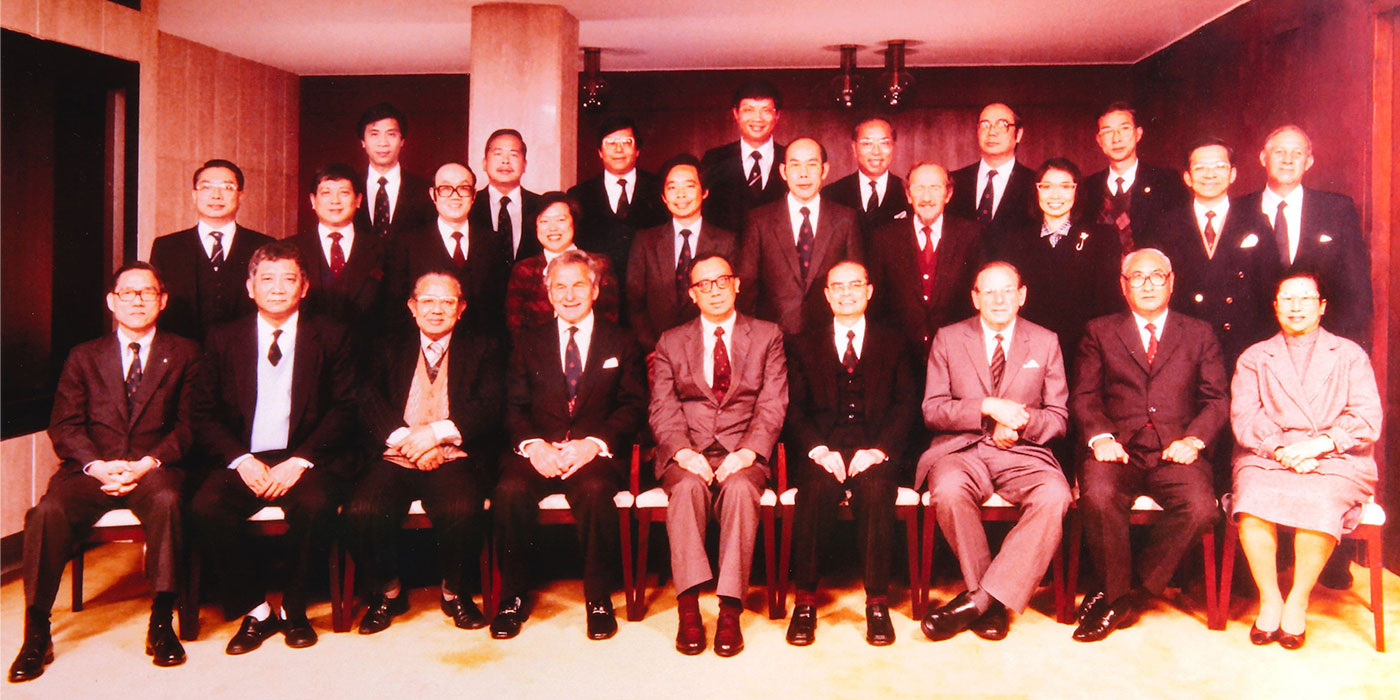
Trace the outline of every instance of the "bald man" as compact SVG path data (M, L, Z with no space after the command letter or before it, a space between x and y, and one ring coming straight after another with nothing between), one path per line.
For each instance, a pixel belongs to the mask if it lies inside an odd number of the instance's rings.
M984 231L984 250L996 250L999 239L1007 232L1024 228L1031 221L1029 207L1033 200L1034 171L1016 160L1016 150L1024 134L1024 125L1020 115L1005 103L991 103L980 112L975 128L980 155L979 161L951 173L954 183L954 197L950 204L950 212L957 216L977 221Z

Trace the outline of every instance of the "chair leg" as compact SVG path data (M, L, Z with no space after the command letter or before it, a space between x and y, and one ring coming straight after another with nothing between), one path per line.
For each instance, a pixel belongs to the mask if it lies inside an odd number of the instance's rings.
M85 547L80 545L76 554L72 560L71 573L71 585L72 611L78 612L83 610L83 591L84 557Z
M776 552L775 513L777 506L762 508L762 517L764 534L766 581L768 596L768 610L770 619L782 619L785 615L785 611L779 608L776 592L777 587L776 574Z
M345 616L343 582L341 577L343 556L341 547L337 541L332 540L329 553L330 583L330 599L332 615L332 628L335 633L348 632L349 626L343 622Z
M353 619L357 609L356 582L355 564L352 553L346 548L342 558L341 583L342 601L337 612L340 617L339 624L341 630L348 631L353 623Z
M488 617L492 616L496 609L492 596L491 566L492 558L492 541L489 536L484 538L480 549L479 564L480 571L479 585L482 601L483 614Z
M631 523L632 523L631 512L632 508L618 508L620 540L620 547L625 606L625 615L629 621L634 621L633 614L634 605L635 587L633 575L633 561Z
M1238 536L1237 527L1227 519L1225 525L1225 531L1221 559L1220 583L1217 593L1217 622L1223 628L1228 622L1232 595L1234 562L1236 554Z
M781 539L778 572L778 582L775 594L780 613L779 617L785 617L790 574L791 558L791 547L793 532L793 518L796 507L783 505L781 515Z
M911 603L911 613L917 620L922 617L918 614L922 583L922 578L919 563L919 506L914 506L903 515L906 527L906 554L909 573L909 595Z
M921 619L927 614L930 603L930 592L933 573L933 566L934 544L936 529L936 515L932 501L924 510L920 562L919 567L922 581L914 617Z
M1224 630L1226 626L1222 607L1219 602L1219 593L1220 583L1216 570L1215 534L1213 528L1207 530L1202 534L1201 543L1203 551L1203 564L1205 583L1206 606L1207 622L1208 629L1217 631Z
M1074 621L1075 599L1078 592L1078 582L1080 571L1080 558L1082 547L1082 521L1077 509L1073 508L1068 512L1066 534L1068 556L1065 585L1065 594L1068 598L1067 605L1057 611L1057 621L1063 624L1069 624Z
M629 611L629 620L639 621L645 617L647 602L647 596L648 576L647 572L648 548L652 521L649 509L637 511L638 519L638 545L636 555L634 582L634 611Z
M1378 652L1385 652L1384 619L1383 592L1383 574L1384 570L1382 564L1383 547L1381 528L1377 526L1366 526L1367 531L1365 538L1367 557L1367 563L1370 570L1370 607L1373 614L1375 635L1375 645Z
M180 630L180 638L185 641L193 641L198 638L200 629L199 612L200 614L199 600L201 581L201 555L197 543L188 550L188 569L185 577L183 593L181 597L179 614Z

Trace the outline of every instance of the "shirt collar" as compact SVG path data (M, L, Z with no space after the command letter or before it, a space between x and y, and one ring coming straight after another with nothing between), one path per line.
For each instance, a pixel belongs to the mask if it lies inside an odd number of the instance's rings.
M261 313L256 314L256 321L259 337L270 336L274 330L283 330L281 338L294 337L297 331L299 319L299 310L294 312L279 326L274 327Z
M1047 224L1042 219L1042 225L1040 235L1042 238L1055 235L1062 236L1067 236L1070 232L1072 225L1071 219L1067 218L1053 230L1048 228Z
M725 329L725 336L732 338L733 332L737 317L737 312L731 311L730 317L719 323L714 323L706 319L702 316L700 318L702 325L702 335L706 342L712 342L714 335L714 328L721 327Z
M435 342L439 343L441 347L445 349L450 346L452 335L451 331L435 341L430 338L420 330L420 347L425 350L431 343Z
M463 222L460 226L451 224L439 217L437 221L438 230L444 238L450 240L451 234L455 231L461 231L465 238L468 233L469 227L469 222Z
M1154 320L1150 322L1154 324L1159 338L1162 331L1166 324L1169 310L1164 308L1161 314ZM1144 332L1146 324L1149 323L1148 319L1134 311L1132 311L1133 318L1138 328L1140 334Z
M1212 208L1204 205L1199 199L1193 198L1193 208L1198 219L1204 219L1207 212L1212 210L1216 215L1217 226L1222 224L1217 223L1224 218L1228 212L1230 201L1228 195Z
M1286 212L1290 212L1296 217L1301 210L1303 195L1303 187L1299 184L1286 196L1281 196L1269 187L1264 188L1261 198L1261 210L1270 216L1274 215L1281 201L1287 203Z
M862 316L851 326L842 325L839 320L833 319L833 325L835 336L838 341L845 341L847 332L853 330L856 332L856 337L858 341L863 340L866 328L866 318L863 313Z
M116 331L118 341L123 350L127 349L132 341L141 345L143 350L152 344L156 328L149 329L143 336L137 337L133 337L128 334L124 328L118 327Z
M1014 318L1003 330L997 331L988 326L985 319L978 318L984 335L984 339L990 344L994 336L999 333L1003 336L1003 341L1008 345L1013 334L1018 320Z
M318 232L320 237L324 239L329 237L332 232L340 231L344 239L353 239L355 234L353 223L348 224L342 228L331 228L322 223L318 223Z
M1016 164L1015 157L998 166L992 166L983 158L979 160L979 168L978 172L979 186L985 186L985 181L987 173L991 170L995 170L997 173L995 179L1000 180L1004 178L1009 178L1010 173Z
M686 225L681 224L676 218L672 217L673 231L676 236L679 236L682 229L689 229L697 237L703 223L703 217L697 218L692 224ZM694 238L692 238L692 245L694 245Z
M222 234L221 244L227 249L231 245L231 241L236 232L237 225L231 222L219 227L215 227L200 219L197 224L198 234L202 239L208 237L211 232L218 231Z
M800 209L806 206L809 210L809 215L813 220L814 227L815 225L815 219L819 213L821 198L820 192L808 202L801 202L790 192L788 192L786 199L791 217L796 224L800 224L800 219L802 215Z
M775 158L775 148L773 140L771 136L766 142L757 148L751 146L745 141L740 139L739 143L741 148L741 159L746 173L751 166L752 158L750 154L755 151L759 152L762 158L763 166L765 170L772 164Z
M931 235L935 238L940 237L945 217L941 213L932 223L927 224L931 229ZM922 229L926 224L920 219L916 213L912 218L916 232L922 233Z
M590 335L594 327L595 319L595 314L591 309L587 316L575 323L570 323L565 321L556 315L555 318L558 331L561 335L567 333L567 329L571 326L576 326L578 329L577 334Z
M507 193L503 194L496 188L488 184L487 188L490 201L493 205L498 205L502 197L510 197L511 204L521 204L521 187L517 183L517 186Z
M1133 163L1125 170L1121 172L1117 171L1110 165L1107 175L1107 186L1110 192L1116 191L1116 179L1123 178L1125 188L1131 188L1135 181L1136 173L1140 163L1140 159L1135 158Z
M367 182L370 186L367 190L371 195L377 191L379 178L383 177L387 180L386 187L397 187L401 180L401 163L396 163L391 169L383 173L381 173L372 166L368 167Z

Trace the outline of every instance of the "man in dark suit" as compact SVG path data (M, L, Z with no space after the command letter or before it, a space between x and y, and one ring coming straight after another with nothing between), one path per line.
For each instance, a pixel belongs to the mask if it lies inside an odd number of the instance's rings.
M834 182L825 188L824 193L832 200L858 212L860 226L867 248L873 232L897 219L908 216L909 204L902 179L889 173L896 143L896 134L893 126L886 120L876 118L860 122L853 128L851 148L857 164L857 171Z
M1136 248L1135 235L1151 230L1165 212L1188 203L1190 195L1175 171L1141 162L1137 154L1137 146L1143 135L1143 128L1137 125L1134 107L1124 102L1114 102L1106 107L1098 118L1096 140L1101 150L1109 160L1109 167L1086 177L1079 187L1076 206L1081 211L1076 220L1112 226L1118 233L1121 253L1125 254Z
M1229 418L1228 386L1218 344L1207 323L1167 309L1174 285L1171 261L1159 251L1150 248L1134 251L1123 259L1120 286L1130 311L1099 317L1088 324L1080 344L1071 407L1079 432L1092 452L1079 466L1080 507L1090 548L1103 579L1103 587L1087 596L1077 612L1078 626L1072 638L1085 642L1098 641L1135 620L1148 596L1161 595L1186 548L1218 519L1211 466L1202 452L1216 437ZM1148 495L1164 509L1134 567L1128 532L1132 505L1139 494ZM1138 572L1139 588L1132 587L1134 568Z
M83 532L111 508L130 508L140 521L146 538L146 573L155 594L145 648L157 667L184 663L185 653L171 626L182 540L180 486L183 474L179 464L193 442L188 418L199 352L197 344L170 333L155 331L157 319L168 300L153 266L139 262L126 265L115 273L106 301L117 325L116 333L76 346L67 357L56 391L49 434L61 463L41 501L25 515L23 568L25 596L24 641L7 677L11 683L36 679L54 658L49 620L64 568Z
M301 314L301 304L309 289L303 260L295 243L279 240L257 250L250 262L247 290L259 309L257 314L214 328L208 337L194 400L193 416L197 440L212 462L211 472L193 498L191 510L197 530L211 554L208 560L224 587L225 616L244 615L241 627L225 648L231 656L250 652L281 630L289 647L300 648L315 644L317 636L306 616L307 582L312 553L327 542L354 462L345 452L354 419L354 373L344 326L330 318ZM287 576L280 614L267 601L267 577L259 573L253 543L244 528L245 520L266 506L280 507L286 516Z
M244 175L237 165L228 160L208 160L194 172L192 197L199 218L196 227L158 237L153 243L149 262L160 272L169 303L159 320L160 328L201 342L207 330L215 325L254 312L254 307L245 290L246 268L253 251L274 239L235 223L245 183Z
M419 277L407 302L416 324L415 331L382 343L370 360L371 368L360 393L361 416L375 456L344 510L344 521L371 603L358 629L361 634L379 633L408 608L408 596L401 591L396 543L401 521L412 500L420 500L435 531L441 575L441 610L462 630L485 627L486 619L463 588L463 572L481 548L480 516L494 470L493 454L503 395L503 359L494 338L453 331L469 303L455 275L432 271Z
M915 164L908 174L908 199L915 215L907 219L894 221L873 233L867 249L871 279L875 287L871 315L889 327L902 329L912 358L926 358L933 336L939 328L974 313L966 290L972 287L974 274L981 264L980 231L974 222L946 215L945 206L953 196L953 186L943 165L925 161Z
M643 143L632 118L616 115L605 120L598 130L599 156L604 172L572 187L568 192L580 204L581 218L576 224L575 244L584 250L609 256L613 270L625 276L630 251L636 232L662 224L668 217L661 198L661 179L656 175L639 169L635 166ZM625 278L618 281L625 284Z
M601 274L597 260L583 251L571 250L558 255L546 269L546 283L557 320L521 335L513 351L507 376L506 428L514 450L502 457L501 477L491 498L501 576L501 603L490 626L493 639L510 639L518 634L526 616L522 597L527 591L526 561L534 542L539 500L552 493L564 493L575 519L584 557L584 589L588 638L595 640L609 639L618 630L611 602L618 556L619 532L614 496L625 487L633 437L641 427L647 391L643 361L632 334L592 313Z
M743 84L735 91L732 102L732 114L739 131L739 140L708 150L701 159L703 173L711 193L704 206L704 217L716 225L729 231L744 232L748 212L754 208L780 199L788 190L777 175L776 165L783 162L785 147L774 140L773 133L781 114L782 98L777 88L770 83L762 80Z
M926 482L939 526L958 559L968 589L926 615L920 628L931 641L946 640L969 628L982 639L1002 640L1009 630L1008 607L1021 613L1059 546L1062 520L1071 502L1070 489L1048 443L1066 433L1068 388L1059 343L1054 333L1017 316L1028 293L1013 265L992 261L978 273L971 297L979 315L941 329L936 335L928 358L923 407L924 423L937 434L918 461L915 485ZM980 505L994 493L1020 507L1020 515L993 559L980 515Z
M395 300L411 298L413 285L425 273L437 271L451 271L462 287L465 312L462 316L464 327L473 331L492 334L504 327L505 268L501 263L504 254L500 249L500 243L489 227L473 226L469 213L476 194L474 172L464 164L449 161L436 171L430 194L437 213L436 218L423 227L398 233L385 252L385 310L390 316L390 326L408 331L412 323L411 318L395 307Z
M829 323L831 311L822 294L823 282L832 265L841 260L864 261L863 248L855 211L821 197L822 185L829 172L826 150L817 140L805 137L794 140L786 149L785 158L779 169L789 191L786 197L751 211L741 245L740 276L751 293L741 307L758 318L777 323L785 334L796 334L807 328Z
M667 528L679 618L676 649L686 655L703 653L707 641L698 606L699 587L715 577L706 551L705 534L711 515L719 524L717 595L720 601L715 644L716 654L728 658L744 649L740 621L749 575L759 515L759 500L770 477L768 464L783 425L788 399L787 372L781 331L776 325L740 314L734 309L741 282L726 259L711 255L692 264L690 293L701 317L661 334L651 371L650 426L657 442L656 470L668 499Z
M838 508L849 490L862 562L866 597L866 641L878 647L894 643L895 635L887 603L896 490L907 478L910 436L918 420L918 380L903 339L894 331L867 321L865 311L873 291L863 265L847 261L831 267L824 292L835 316L832 326L816 327L788 341L789 397L787 428L790 477L797 488L793 533L796 604L787 634L787 643L803 647L814 642L820 552L831 539Z
M484 231L489 230L495 233L498 245L504 255L503 263L507 273L514 262L539 254L542 250L536 235L536 218L540 211L540 195L524 189L520 183L526 167L526 145L520 133L514 129L498 129L490 135L486 144L482 167L489 184L479 191L471 207L470 214L472 226Z
M630 325L644 349L650 353L663 332L695 317L699 313L689 297L689 269L693 260L714 255L733 257L738 251L737 235L701 219L702 204L708 194L698 160L688 154L671 159L663 168L664 183L661 198L670 214L670 222L639 232L631 249L626 280L626 310Z
M433 210L427 194L430 183L421 177L407 172L402 168L399 158L406 135L406 124L402 113L389 103L380 103L367 108L357 123L357 134L369 163L361 192L368 193L357 206L355 222L359 229L383 239L402 231L419 227L431 220Z
M1010 232L1020 230L1032 221L1029 208L1033 201L1034 171L1015 160L1015 150L1023 136L1024 130L1019 115L1004 103L988 104L981 112L977 124L977 137L981 157L978 162L953 172L953 198L949 206L950 213L961 218L975 220L983 229L983 249L988 252L999 250L1001 239Z
M380 289L383 276L385 240L354 224L355 213L362 200L354 171L344 164L335 163L323 167L314 174L309 200L317 218L317 226L298 235L294 240L306 265L309 290L305 306L310 313L330 316L353 329L357 335L363 334L373 337L366 325L376 330L384 319L380 307Z

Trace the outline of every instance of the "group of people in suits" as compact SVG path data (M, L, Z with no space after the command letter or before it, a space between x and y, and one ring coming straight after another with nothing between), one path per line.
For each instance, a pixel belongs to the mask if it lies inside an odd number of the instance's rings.
M279 631L293 648L317 642L306 613L309 555L338 534L357 559L369 604L358 631L379 633L408 608L395 552L397 527L410 501L421 500L438 536L442 612L455 626L511 639L525 622L539 501L563 493L578 525L588 637L612 637L618 530L613 495L624 489L633 444L654 445L654 477L665 492L681 654L707 649L698 596L713 581L720 604L713 649L724 657L744 649L740 622L760 508L781 440L796 493L794 533L796 603L786 640L799 647L815 641L820 562L840 504L849 499L856 521L870 645L894 643L887 601L896 488L926 488L967 590L927 614L920 628L933 641L969 630L986 639L1003 639L1054 555L1075 483L1101 585L1079 606L1074 640L1095 642L1132 621L1167 585L1186 546L1218 519L1217 480L1235 442L1220 436L1230 420L1239 444L1233 502L1262 602L1251 640L1299 645L1308 591L1376 479L1370 454L1381 416L1366 355L1371 314L1366 246L1350 199L1300 186L1314 159L1305 132L1291 125L1271 132L1260 155L1269 187L1247 198L1230 198L1234 152L1216 139L1194 144L1181 174L1137 161L1143 131L1131 106L1116 102L1099 115L1097 140L1110 166L1085 178L1073 162L1054 157L1034 170L1014 158L1025 127L1011 106L988 104L975 124L980 160L953 173L934 161L916 161L903 179L889 172L898 140L890 122L868 118L851 130L857 172L828 186L828 150L814 138L775 142L782 96L763 81L736 90L732 112L740 139L696 157L680 154L653 175L637 168L640 130L629 118L608 119L597 134L603 173L563 193L523 190L527 145L518 130L497 129L485 144L482 188L467 163L444 163L427 182L400 165L406 118L387 103L368 109L357 126L368 169L331 164L316 171L308 195L317 226L281 242L235 224L245 179L233 162L211 159L193 173L196 227L156 239L150 261L118 269L107 297L117 332L74 349L65 366L49 431L63 466L25 522L26 638L8 678L31 680L53 659L49 617L62 567L83 531L109 508L131 507L148 533L147 572L155 592L146 650L160 666L182 664L185 654L170 626L179 559L188 539L211 551L226 615L243 619L226 652L249 653ZM281 507L287 519L284 591L276 608L243 522L265 505ZM502 577L500 606L489 616L474 604L465 566L483 543L486 499ZM1267 575L1279 524L1300 528L1294 590L1285 601ZM994 556L979 518L980 505L996 493L1022 512ZM1128 542L1128 510L1137 494L1151 495L1167 513L1135 556ZM1327 503L1303 509L1279 494L1307 491L1308 477L1327 477ZM705 549L709 519L720 529L716 560ZM1292 361L1293 376L1269 368Z

